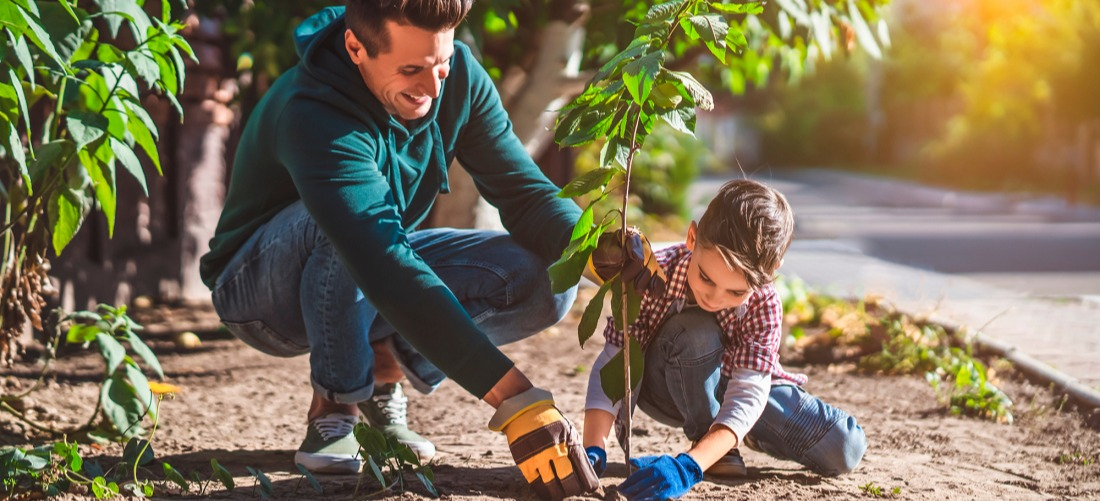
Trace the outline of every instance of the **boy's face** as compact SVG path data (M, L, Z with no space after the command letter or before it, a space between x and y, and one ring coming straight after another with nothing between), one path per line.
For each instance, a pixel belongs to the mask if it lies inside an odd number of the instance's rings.
M697 245L696 236L696 225L694 221L689 228L686 243L692 254L688 265L687 278L689 292L699 307L708 312L714 312L739 306L746 301L753 291L749 286L743 272L729 268L719 251L715 248L705 245Z

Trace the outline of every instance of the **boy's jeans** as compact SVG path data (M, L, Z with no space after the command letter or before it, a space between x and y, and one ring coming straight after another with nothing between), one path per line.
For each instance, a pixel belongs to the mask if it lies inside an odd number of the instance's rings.
M386 323L354 283L332 245L300 201L285 208L259 229L234 256L217 280L213 292L213 303L224 324L242 341L265 353L285 358L310 352L311 378L314 389L331 400L351 404L373 396L373 343L391 337L393 350L414 388L429 393L446 377ZM417 253L449 287L473 319L497 346L520 340L555 324L566 314L575 297L576 289L557 295L551 294L546 261L520 246L507 233L451 229L432 229L409 233L408 240ZM448 336L447 324L440 319L438 336ZM407 308L418 308L413 297Z
M728 381L720 375L721 358L724 350L721 330L714 315L698 308L691 308L670 317L659 329L656 337L646 349L645 370L637 405L657 421L673 426L681 426L689 439L696 441L706 435L718 412ZM778 458L798 462L820 475L833 476L849 472L858 465L866 449L865 434L853 417L811 395L799 386L788 384L771 386L767 405L760 418L744 439L745 445Z

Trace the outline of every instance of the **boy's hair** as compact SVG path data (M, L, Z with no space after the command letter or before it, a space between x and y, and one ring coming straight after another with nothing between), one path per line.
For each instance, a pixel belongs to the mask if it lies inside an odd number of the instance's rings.
M750 287L758 288L772 281L792 240L794 224L793 214L785 197L776 190L752 180L741 179L728 182L721 187L718 194L709 204L697 227L696 239L698 244L718 250L729 268L743 272Z
M410 25L428 31L437 33L457 27L465 18L471 8L473 0L347 0L345 20L347 26L363 46L370 58L375 58L379 53L390 51L391 41L386 25L386 21L393 21L399 24Z

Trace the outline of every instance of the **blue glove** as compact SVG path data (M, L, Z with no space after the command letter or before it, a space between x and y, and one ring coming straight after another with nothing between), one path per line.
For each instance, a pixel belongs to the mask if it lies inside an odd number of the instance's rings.
M585 449L588 459L592 465L597 477L602 477L602 476L606 470L607 464L607 457L606 452L604 449L597 446L590 446Z
M644 456L630 461L638 470L629 476L619 487L619 492L632 501L655 501L680 497L690 491L692 487L703 479L703 471L696 461L686 453L681 453L674 458L668 455L654 456Z

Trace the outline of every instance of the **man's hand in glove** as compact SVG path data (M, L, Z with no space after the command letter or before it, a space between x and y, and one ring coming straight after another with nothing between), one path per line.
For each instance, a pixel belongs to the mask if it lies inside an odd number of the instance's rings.
M601 235L594 250L591 255L589 263L592 272L604 282L621 272L621 279L626 283L632 284L635 291L642 295L649 293L657 296L663 293L666 282L665 274L658 264L648 240L637 228L632 227L627 229L626 251L622 244L622 229Z
M703 472L698 463L687 453L682 453L674 458L668 455L648 456L631 459L631 463L637 468L619 487L619 492L632 501L656 501L677 498L689 492L691 488L702 480Z
M503 431L506 435L513 458L527 481L539 496L545 499L559 500L571 496L593 491L599 487L599 482L583 447L581 438L574 427L555 406L550 392L533 388L503 401L488 424L492 431Z

